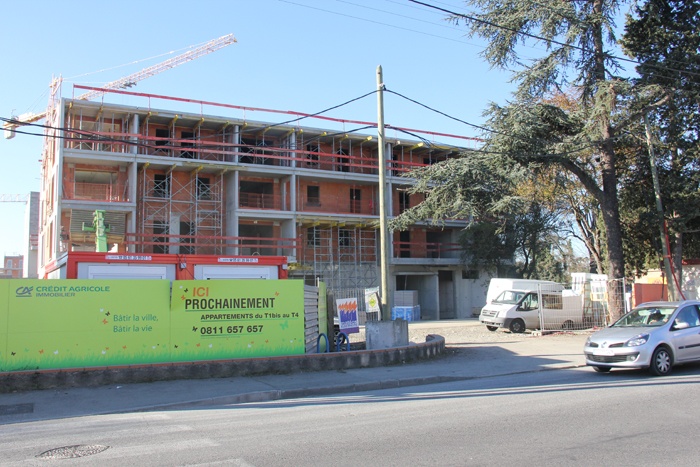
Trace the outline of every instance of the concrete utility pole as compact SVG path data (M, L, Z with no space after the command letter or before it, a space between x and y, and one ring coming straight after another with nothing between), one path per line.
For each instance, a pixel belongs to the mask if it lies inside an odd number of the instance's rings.
M388 283L389 277L389 255L387 221L386 178L385 136L384 119L383 92L384 88L382 68L380 64L377 69L378 125L378 148L379 182L380 234L381 270L381 305L382 320L391 320L391 313L392 301L390 296Z

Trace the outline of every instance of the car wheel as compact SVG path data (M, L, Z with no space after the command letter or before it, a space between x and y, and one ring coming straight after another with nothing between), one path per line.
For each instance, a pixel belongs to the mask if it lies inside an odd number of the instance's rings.
M523 320L521 319L516 319L511 322L509 326L509 330L513 333L523 333L525 330L525 325Z
M599 366L595 366L593 367L596 372L605 373L609 372L611 369L611 367Z
M496 326L489 326L487 325L486 327L488 330L493 332L497 330L499 328Z
M649 369L651 373L656 376L661 376L670 375L673 363L671 354L667 348L661 345L660 347L656 348L652 356Z
M562 326L562 329L567 330L572 330L574 329L574 325L572 321L570 320L568 320L564 322Z

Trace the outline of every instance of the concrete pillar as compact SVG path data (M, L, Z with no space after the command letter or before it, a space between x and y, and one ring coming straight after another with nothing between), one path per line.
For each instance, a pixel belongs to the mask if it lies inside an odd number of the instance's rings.
M131 126L130 133L133 135L139 135L140 120L138 114L134 114L131 122ZM135 143L129 146L129 152L132 154L138 154L138 147ZM130 139L131 142L136 143L138 142L138 136L131 136Z
M235 171L226 173L223 180L225 187L226 198L224 202L225 217L226 221L224 232L224 236L239 236L239 230L238 226L239 222L238 214L239 198L239 179L240 181L239 171ZM230 143L235 144L240 144L240 126L236 125L233 132ZM240 248L236 247L227 247L225 251L225 255L240 255ZM237 163L239 159L237 155L233 161Z
M180 235L180 222L181 216L176 214L172 214L170 218L169 227L169 235ZM179 254L180 250L179 245L170 245L168 252L171 254ZM174 240L171 236L169 242L173 242ZM179 238L177 241L178 242L182 241Z

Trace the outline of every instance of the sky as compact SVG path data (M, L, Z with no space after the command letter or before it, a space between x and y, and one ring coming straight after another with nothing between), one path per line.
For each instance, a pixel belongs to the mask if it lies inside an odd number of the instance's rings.
M232 33L238 42L137 83L133 91L259 108L315 113L347 102L377 89L377 67L381 65L386 88L451 116L444 116L392 94L384 94L384 121L389 125L471 137L480 137L479 129L467 124L484 125L483 111L490 102L505 103L513 89L510 72L490 68L480 55L485 46L479 39L467 38L465 28L446 22L444 13L403 0L258 0L142 1L125 0L115 3L74 0L27 0L20 2L4 2L0 22L3 70L0 74L0 116L5 118L46 109L52 76L63 76L62 97L71 97L84 93L72 85L100 86L173 57L210 40ZM40 189L42 137L21 134L10 140L0 139L0 195L25 195ZM0 256L22 253L25 203L0 202ZM334 118L377 122L376 93L324 114ZM217 109L206 109L204 113L274 122L287 120L285 115ZM434 0L432 4L455 11L467 12L462 0ZM118 104L143 105L124 97L110 96L105 99ZM324 121L304 121L301 125L337 129ZM470 146L468 142L436 136L435 141ZM534 57L544 49L524 49ZM387 137L403 136L388 131Z

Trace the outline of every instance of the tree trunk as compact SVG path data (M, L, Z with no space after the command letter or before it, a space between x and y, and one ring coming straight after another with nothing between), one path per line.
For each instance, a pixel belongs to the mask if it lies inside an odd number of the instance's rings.
M613 319L619 318L625 312L624 299L623 280L625 276L625 268L617 191L617 179L614 166L615 156L611 147L602 154L603 169L602 173L603 183L603 196L602 215L606 230L607 238L608 272L609 285L608 290L608 299L609 311ZM612 146L610 143L605 146Z
M616 319L624 314L624 288L625 268L617 189L618 180L615 165L616 159L612 137L612 129L610 123L610 113L604 110L600 115L599 127L601 131L602 142L601 149L602 183L602 215L607 235L608 275L608 305L611 318ZM604 47L602 21L599 19L593 30L593 38L596 68L595 73L598 84L604 83L607 78L605 64L606 55ZM603 18L603 0L593 0L593 18ZM614 108L615 92L611 83L610 88L606 98L610 100L605 107L610 109Z
M686 298L684 294L682 289L683 279L682 260L683 242L683 233L679 231L675 235L675 242L672 263L674 267L674 275L677 279L679 299L683 300Z

